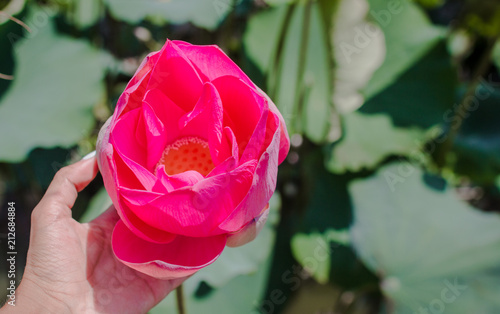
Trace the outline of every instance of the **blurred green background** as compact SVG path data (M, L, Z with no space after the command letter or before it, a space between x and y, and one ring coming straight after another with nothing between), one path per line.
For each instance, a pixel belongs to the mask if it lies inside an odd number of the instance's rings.
M193 0L0 0L0 291L7 291L6 239L8 202L16 202L17 272L20 279L29 241L30 215L57 170L94 150L98 130L112 113L118 97L146 54L161 47L166 38L184 40L196 44L217 44L275 101L285 118L292 142L290 154L280 168L277 191L271 202L271 217L261 235L253 243L237 249L226 249L219 260L185 282L188 313L359 313L500 313L500 75L500 2L493 0ZM75 220L90 221L111 204L100 176L80 196L73 210ZM172 294L150 313L176 313Z

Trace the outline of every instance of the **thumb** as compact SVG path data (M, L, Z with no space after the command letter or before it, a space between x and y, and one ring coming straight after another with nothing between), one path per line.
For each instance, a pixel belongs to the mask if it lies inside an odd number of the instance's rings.
M43 221L44 217L71 218L71 209L75 202L79 192L85 188L97 175L98 168L95 156L95 151L74 164L61 168L56 174L42 199L32 212L32 219L38 218Z

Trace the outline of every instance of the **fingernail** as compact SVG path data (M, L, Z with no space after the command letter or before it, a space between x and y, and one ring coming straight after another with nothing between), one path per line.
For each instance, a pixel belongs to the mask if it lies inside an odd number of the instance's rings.
M95 150L90 153L86 155L81 159L84 160L85 160L93 158L96 154L96 151Z

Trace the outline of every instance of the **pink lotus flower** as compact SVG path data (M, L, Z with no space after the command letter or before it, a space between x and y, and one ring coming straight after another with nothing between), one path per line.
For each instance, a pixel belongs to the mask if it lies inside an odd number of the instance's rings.
M121 219L113 231L112 244L115 255L125 264L139 271L158 278L177 278L191 274L215 261L226 246L238 246L253 240L264 224L268 214L268 203L275 189L278 165L285 159L289 149L289 139L282 116L269 98L216 46L198 46L183 42L168 40L162 49L147 56L119 99L114 113L100 132L97 146L99 167L107 190Z

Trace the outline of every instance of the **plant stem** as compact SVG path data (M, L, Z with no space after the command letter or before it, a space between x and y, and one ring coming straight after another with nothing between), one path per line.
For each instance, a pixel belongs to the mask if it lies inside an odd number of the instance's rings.
M336 18L339 5L341 1L339 0L321 0L317 2L322 16L323 24L323 38L326 44L328 58L326 62L328 65L328 82L330 88L329 93L329 104L331 109L330 116L330 122L324 132L323 138L327 139L328 142L336 142L342 135L342 120L333 100L335 86L335 79L336 63L332 37L334 33L334 21Z
M479 61L479 63L473 75L466 92L456 110L455 111L451 121L456 121L455 124L450 127L447 133L444 141L436 155L436 163L439 168L445 167L448 153L452 150L455 139L462 125L464 120L468 115L464 114L469 110L467 109L468 102L467 100L474 96L482 78L489 69L491 62L493 50L497 41L498 37L494 37L489 40L488 44Z
M286 14L282 25L280 31L280 35L278 43L274 57L273 62L270 66L270 70L268 74L268 93L271 99L277 104L277 99L280 82L281 74L283 50L288 29L291 23L291 19L294 11L296 7L296 4L292 4L287 7Z
M176 299L178 314L186 314L185 306L184 301L183 288L181 283L176 289Z
M304 12L300 46L299 50L298 63L297 77L296 82L295 97L294 98L296 103L294 106L295 117L294 130L300 132L304 131L302 129L303 108L304 102L306 100L305 95L306 89L304 85L304 75L306 66L308 45L309 39L310 25L312 6L312 1L308 1L305 6Z

